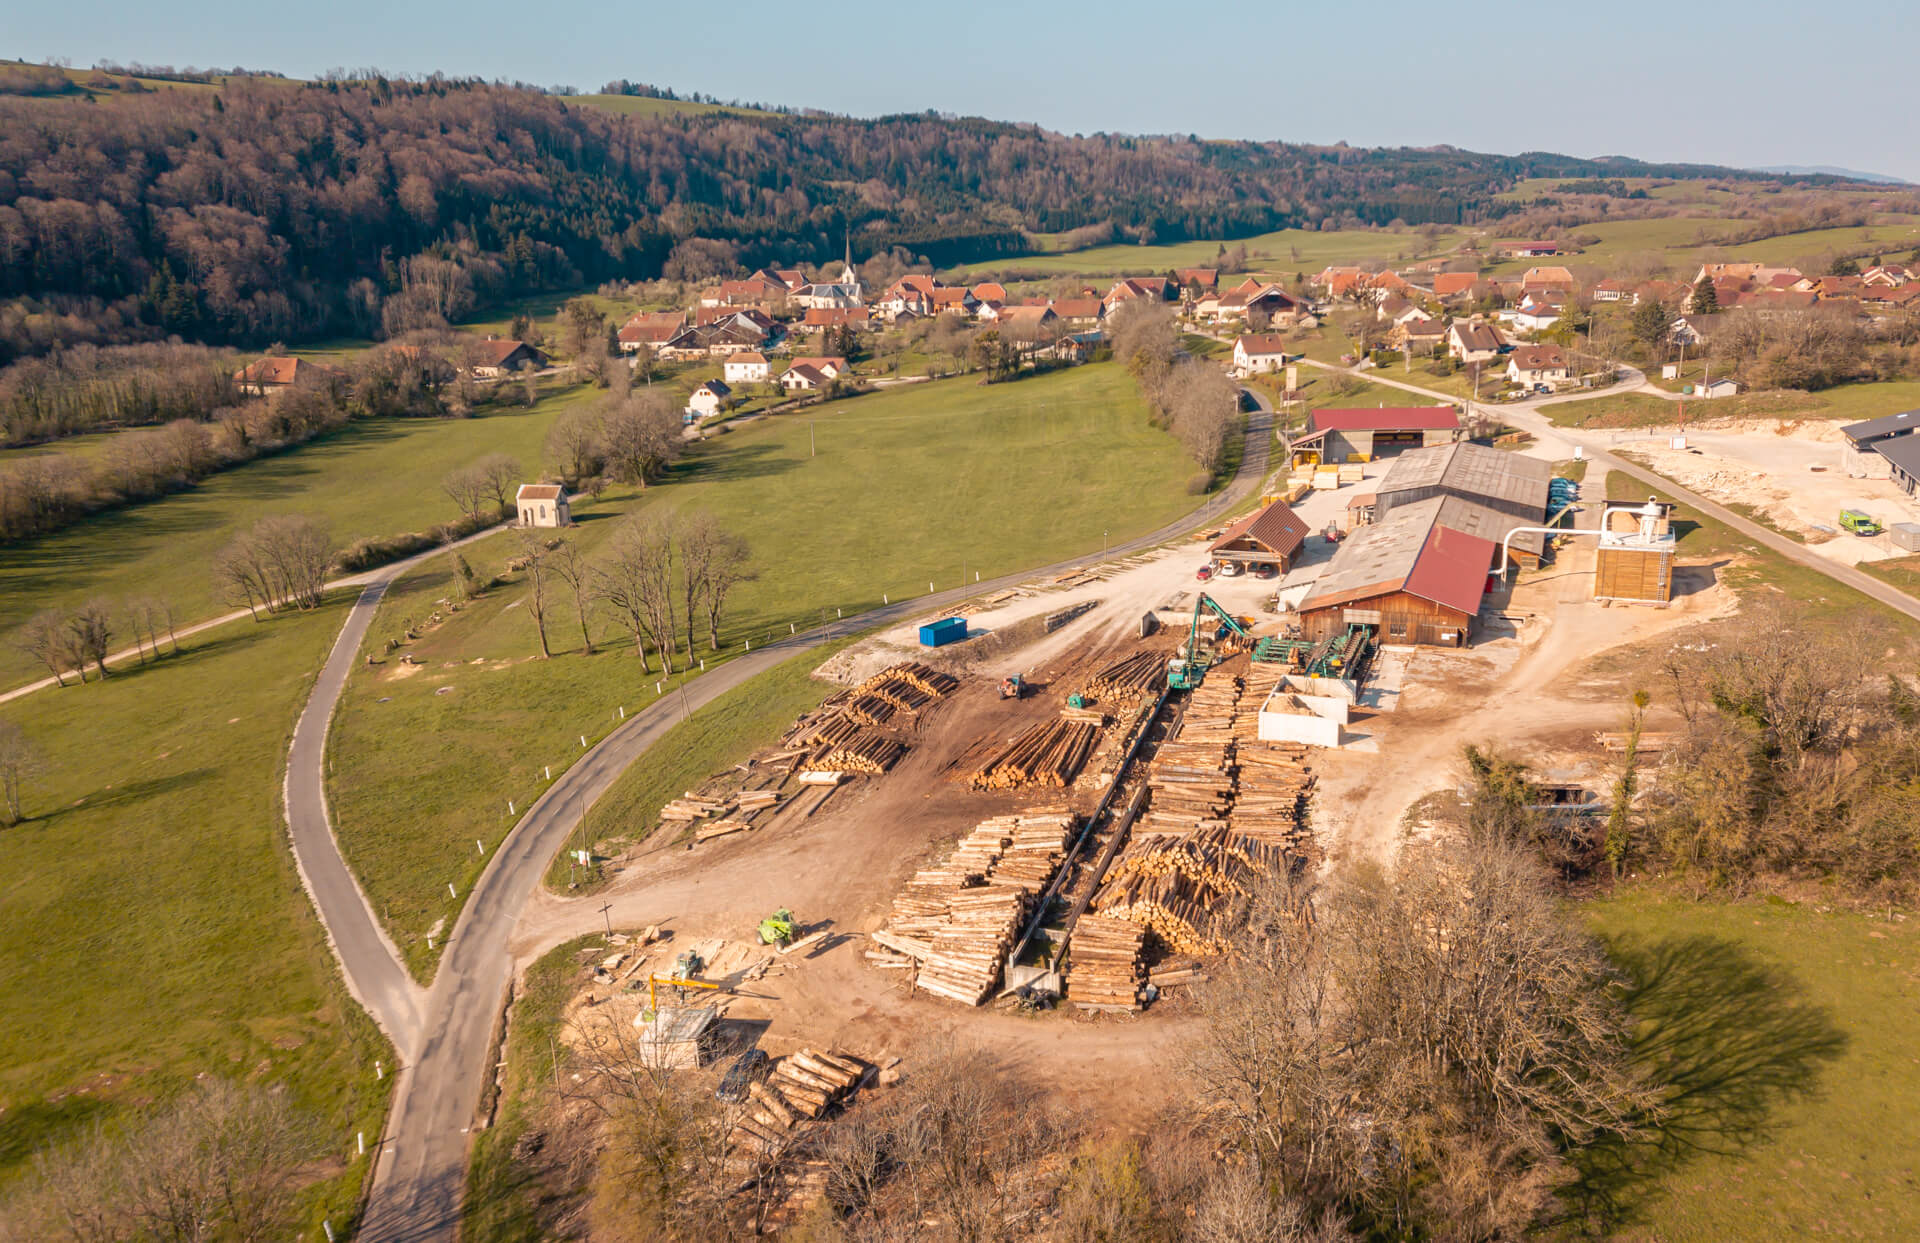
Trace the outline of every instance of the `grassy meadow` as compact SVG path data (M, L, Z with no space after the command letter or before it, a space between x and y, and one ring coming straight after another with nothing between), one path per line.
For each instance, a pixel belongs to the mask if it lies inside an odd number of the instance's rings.
M1009 384L981 386L969 378L905 387L748 424L710 440L645 493L618 489L580 507L573 537L591 558L624 514L646 507L708 512L749 541L757 578L735 589L722 633L724 654L845 613L1080 554L1158 527L1199 503L1185 488L1193 468L1169 435L1150 426L1131 377L1115 364L1099 364ZM509 798L520 812L556 773L617 723L617 709L651 703L660 674L645 672L608 615L593 620L599 654L585 658L571 604L555 606L549 632L556 659L542 662L517 575L407 645L423 666L361 666L355 670L332 730L332 811L346 855L414 970L429 975L435 954L424 946L428 931L452 920L481 864L475 837L492 849L510 825ZM368 654L433 612L450 587L450 559L434 558L394 584L370 633ZM467 555L482 575L502 573L513 546L504 538L475 546Z
M1453 250L1465 235L1454 231L1440 235L1431 248L1415 230L1398 232L1365 230L1323 231L1288 229L1235 240L1201 240L1153 246L1111 245L1070 252L1049 251L999 258L956 268L957 275L978 280L1003 269L1054 275L1116 275L1130 273L1160 273L1179 267L1206 266L1214 262L1221 248L1246 247L1249 269L1313 273L1330 264L1369 261L1412 261Z
M1581 1188L1595 1204L1618 1209L1611 1237L1636 1243L1713 1239L1901 1239L1920 1234L1914 1153L1920 1150L1920 1070L1906 1017L1920 1004L1920 925L1902 915L1889 918L1782 900L1696 901L1631 887L1610 898L1583 904L1580 912L1633 982L1626 997L1641 1025L1636 1044L1641 1064L1673 1087L1659 1143L1603 1152L1585 1166Z
M0 1157L0 1183L19 1173L34 1152L179 1091L203 1074L285 1083L324 1137L330 1154L313 1172L311 1230L324 1210L338 1227L354 1205L365 1163L351 1161L354 1130L378 1134L386 1100L372 1062L391 1058L382 1037L348 996L287 849L279 796L288 740L311 682L343 620L345 596L317 612L224 628L186 641L181 654L85 688L43 692L0 709L23 729L46 760L45 773L27 782L27 822L0 833Z
M1745 393L1729 398L1685 401L1687 418L1695 422L1709 419L1738 418L1791 420L1816 419L1846 422L1862 421L1920 407L1920 381L1900 380L1849 384L1814 393L1780 390ZM1681 403L1644 393L1622 393L1542 406L1539 412L1556 426L1598 430L1668 425L1678 421Z
M495 407L472 419L362 420L315 441L210 477L191 489L160 499L100 514L52 535L0 547L0 634L12 630L41 608L76 605L95 597L159 596L171 602L181 625L228 610L210 569L218 550L251 523L269 514L306 513L325 518L337 543L425 528L460 516L457 507L440 490L442 476L490 452L506 452L532 472L538 467L544 435L559 412L591 395L591 390L577 389L546 396L532 408ZM0 689L44 677L44 669L10 644L0 648Z

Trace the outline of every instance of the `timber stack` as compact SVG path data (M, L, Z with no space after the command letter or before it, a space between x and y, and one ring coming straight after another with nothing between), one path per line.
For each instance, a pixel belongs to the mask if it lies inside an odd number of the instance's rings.
M1131 922L1086 913L1075 923L1069 948L1064 994L1070 1001L1087 1006L1137 1007L1143 971L1145 927Z
M1237 792L1229 818L1234 833L1241 837L1284 848L1304 858L1313 846L1310 824L1311 797L1316 778L1305 762L1307 748L1301 743L1242 743L1237 749Z
M747 1103L729 1138L731 1147L775 1159L807 1128L800 1125L818 1119L858 1087L873 1069L866 1061L841 1052L824 1053L803 1049L777 1061L767 1079L749 1085Z
M871 937L885 952L868 952L868 957L884 967L910 960L916 968L914 984L926 992L977 1006L991 995L1034 896L1043 889L1059 865L1075 819L1063 810L1051 809L991 818L972 830L941 865L919 871L896 898L887 925Z
M1123 700L1156 693L1164 686L1167 673L1166 654L1154 651L1143 651L1111 663L1096 671L1083 690L1098 701Z
M1059 718L1031 726L988 757L969 781L974 789L1001 790L1033 785L1061 788L1071 783L1087 760L1098 737L1100 727L1083 722Z
M887 701L897 710L912 715L959 689L959 678L914 660L894 665L869 678L853 690L855 701L863 697L877 697Z
M1182 833L1224 825L1235 792L1229 743L1222 742L1195 743L1186 741L1184 728L1179 738L1161 744L1148 767L1147 782L1152 795L1139 827L1155 833Z
M870 775L880 775L886 772L905 755L907 748L903 743L887 737L863 731L827 751L818 760L818 768L831 771L864 773Z
M1238 677L1215 672L1190 693L1178 736L1182 742L1228 745L1233 741L1236 708L1241 696L1241 683Z
M897 709L893 702L879 695L863 694L851 698L843 709L844 716L862 725L875 727L885 724L894 714Z

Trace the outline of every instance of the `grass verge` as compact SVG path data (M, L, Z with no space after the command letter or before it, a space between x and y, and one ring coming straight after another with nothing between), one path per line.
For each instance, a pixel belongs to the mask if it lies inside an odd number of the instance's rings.
M41 693L5 708L47 757L47 776L28 784L28 822L0 834L0 1180L17 1172L33 1153L213 1075L284 1083L300 1107L315 1118L332 1154L315 1167L306 1226L317 1232L322 1213L337 1227L350 1219L367 1162L354 1159L354 1133L379 1134L387 1098L372 1063L392 1057L374 1025L348 997L286 847L280 797L286 750L300 706L343 618L345 596L314 613L225 628L185 643L181 654L86 687Z

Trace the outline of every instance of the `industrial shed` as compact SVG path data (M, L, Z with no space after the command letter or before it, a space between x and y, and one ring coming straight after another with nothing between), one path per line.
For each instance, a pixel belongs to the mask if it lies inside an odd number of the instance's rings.
M1844 426L1840 429L1844 439L1843 464L1848 476L1858 478L1889 478L1900 465L1899 459L1911 458L1916 445L1908 442L1913 432L1920 429L1920 410L1912 410ZM1909 467L1906 479L1900 481L1909 494L1913 493L1913 471Z
M1299 606L1303 634L1312 641L1341 633L1354 624L1372 626L1383 643L1465 647L1487 586L1488 572L1499 551L1496 542L1441 525L1442 497L1402 506L1348 538Z
M1288 445L1293 465L1342 464L1351 460L1369 460L1427 446L1443 446L1457 441L1461 432L1459 413L1452 405L1418 407L1324 408L1311 412L1306 430Z
M1271 565L1283 573L1291 568L1308 534L1307 524L1283 501L1274 501L1256 513L1233 524L1209 547L1209 554L1215 562L1233 561L1249 566Z
M1553 471L1550 463L1482 445L1461 442L1402 452L1376 486L1378 515L1383 517L1399 506L1443 496L1454 497L1511 516L1525 524L1540 525L1547 520Z

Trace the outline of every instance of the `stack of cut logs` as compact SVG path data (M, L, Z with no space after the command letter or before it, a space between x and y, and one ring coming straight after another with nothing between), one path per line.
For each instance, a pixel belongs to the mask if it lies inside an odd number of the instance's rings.
M1028 785L1040 785L1058 788L1071 784L1091 753L1100 727L1084 722L1057 718L1030 727L989 756L969 781L973 788L999 790Z
M795 1137L794 1128L800 1123L820 1118L830 1106L852 1092L872 1069L866 1061L840 1052L824 1053L805 1049L778 1060L767 1080L751 1083L746 1107L730 1136L731 1146L768 1157L777 1157Z
M1149 807L1139 823L1141 828L1158 833L1181 833L1222 825L1231 805L1234 788L1228 742L1190 743L1183 730L1179 738L1161 744L1148 768L1147 783L1152 791Z
M1164 685L1167 673L1167 656L1163 652L1143 651L1114 662L1096 671L1083 689L1098 701L1121 700L1158 692Z
M1206 678L1191 694L1183 716L1179 736L1183 742L1227 744L1233 741L1236 709L1241 695L1240 678L1217 672Z
M1229 822L1237 836L1289 849L1302 856L1310 852L1312 841L1309 825L1310 801L1316 777L1306 768L1304 743L1241 743L1236 750L1239 783Z
M915 985L928 992L977 1006L991 994L1033 895L1045 886L1060 862L1074 818L1056 809L996 817L982 823L961 840L944 864L918 872L896 898L887 926L871 935L881 951L868 951L868 957L883 966L916 965Z
M1236 711L1234 733L1237 741L1244 746L1258 741L1258 720L1260 711L1287 672L1284 666L1271 662L1251 662L1245 675L1242 695Z
M917 661L910 661L893 665L868 679L856 688L856 693L871 693L894 692L903 687L910 687L931 699L943 698L959 688L960 682L957 677Z
M1086 913L1075 923L1070 946L1064 994L1072 1001L1087 1005L1132 1007L1137 1005L1142 972L1142 953L1146 928L1138 924Z
M720 814L728 809L729 805L726 801L705 799L688 791L682 798L671 801L661 808L659 818L664 821L688 822L708 816Z
M842 710L845 717L867 726L878 726L887 722L896 712L896 704L887 698L872 694L855 695L848 701Z
M818 760L817 767L824 771L852 772L879 775L889 770L906 752L907 748L901 742L881 735L862 732L828 751Z
M1184 837L1149 834L1137 836L1115 861L1093 906L1102 915L1147 926L1175 951L1192 954L1224 953L1231 944L1212 930L1237 911L1252 860L1231 842L1227 828L1205 829Z
M836 746L860 737L864 731L858 722L836 712L811 727L801 738L804 743L817 746Z

